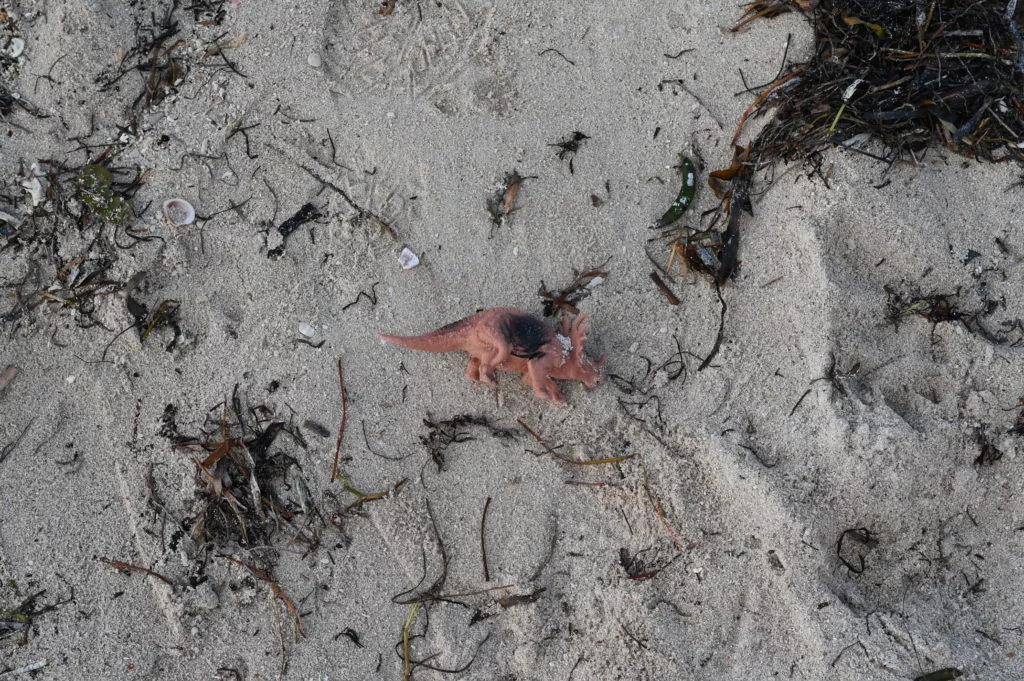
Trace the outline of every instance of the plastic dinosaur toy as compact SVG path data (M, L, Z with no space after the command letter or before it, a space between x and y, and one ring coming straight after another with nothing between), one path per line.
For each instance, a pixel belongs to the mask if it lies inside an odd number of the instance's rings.
M465 374L469 380L497 386L495 369L523 374L523 381L531 386L538 397L554 401L562 401L558 386L552 379L579 380L591 388L603 379L604 358L593 360L583 351L588 326L587 315L580 315L573 320L565 319L557 333L534 315L512 308L491 308L420 336L381 335L382 340L407 348L432 352L464 351L471 355Z

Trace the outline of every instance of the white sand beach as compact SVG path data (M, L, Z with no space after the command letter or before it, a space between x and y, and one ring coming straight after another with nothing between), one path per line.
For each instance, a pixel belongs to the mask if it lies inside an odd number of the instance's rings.
M680 303L671 306L649 277L668 252L649 227L677 197L679 153L696 160L698 185L688 224L718 204L707 173L730 166L732 134L755 96L745 86L773 81L783 60L807 60L814 41L806 18L790 13L729 33L743 12L734 2L396 0L389 15L373 0L154 2L10 0L0 3L5 50L2 78L0 229L0 510L0 679L430 680L911 679L950 669L968 681L1024 679L1024 501L1021 492L1024 415L1024 244L1019 166L979 163L935 147L918 162L887 165L840 148L826 154L822 177L781 164L742 222L738 271L719 288L695 270L664 277ZM607 272L576 305L591 321L587 347L612 376L594 389L563 381L563 405L541 400L513 374L500 373L498 389L465 380L465 354L428 354L381 343L378 334L421 334L490 307L511 306L542 315L541 285L556 291L594 267ZM924 318L921 300L977 313L980 326ZM523 178L506 215L494 220L486 210L513 171ZM161 205L179 197L196 209L192 224L170 225ZM209 473L227 462L259 476ZM418 267L399 267L403 247L419 256ZM442 424L465 414L487 424ZM299 214L287 238L278 228Z

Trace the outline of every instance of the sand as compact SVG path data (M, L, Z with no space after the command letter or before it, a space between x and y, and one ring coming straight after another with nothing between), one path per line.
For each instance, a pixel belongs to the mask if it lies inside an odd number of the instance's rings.
M25 39L25 53L4 67L2 85L22 98L3 119L1 210L19 219L0 236L1 362L14 377L0 395L0 609L35 612L23 631L12 611L0 618L0 669L40 679L402 679L402 632L409 634L415 679L909 679L949 667L986 681L1023 678L1021 438L1010 431L1021 416L1022 210L1014 167L979 165L936 148L918 164L887 167L841 150L826 157L827 184L785 167L742 225L741 268L721 290L726 306L720 351L702 371L719 329L721 305L713 285L694 272L670 282L682 303L671 307L649 280L650 225L676 196L678 153L704 159L691 224L717 201L704 184L707 171L729 166L731 133L753 96L733 93L774 78L789 34L791 59L805 58L811 37L805 21L791 14L728 33L741 11L731 2L399 2L387 17L371 1L207 3L223 13L173 9L177 86L146 91L148 53L132 53L138 35L173 8L103 0L64 2L4 2L6 34ZM590 348L617 377L594 389L563 383L564 406L541 402L512 374L496 390L464 380L465 356L416 353L380 343L378 333L417 334L494 305L541 312L540 284L556 289L604 262L608 275L578 307L591 316ZM271 485L292 516L264 544L197 543L187 530L205 502L197 494L198 448L174 446L174 432L214 440L233 393L252 422L287 424L270 449L287 463ZM108 147L125 179L146 173L130 200L137 243L123 229L62 220L75 187L33 202L21 183L46 158L77 169ZM994 306L983 322L1003 343L953 322L934 324L914 313L891 319L890 302L941 294L972 311ZM482 416L509 437L470 425L437 466L420 440L427 426L463 414ZM91 266L112 282L87 304L59 304L60 287ZM155 309L177 300L177 329L159 324L141 340L127 300ZM513 169L525 177L511 214L496 226L484 207ZM352 489L388 495L363 503L330 477L341 416L339 360L347 394L340 469ZM187 227L166 224L159 206L175 196L193 203L199 218ZM318 215L284 242L277 228L308 203ZM570 459L631 458L588 467L548 454L522 424ZM222 555L261 569L301 615L301 626L264 578ZM587 134L569 163L552 143ZM420 256L418 268L398 267L404 246ZM160 579L100 559L151 569Z

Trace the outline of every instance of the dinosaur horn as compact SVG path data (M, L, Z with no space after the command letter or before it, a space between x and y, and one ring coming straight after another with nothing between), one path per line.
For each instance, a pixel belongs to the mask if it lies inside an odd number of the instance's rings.
M586 338L589 327L588 314L582 314L573 321L571 338L573 339L574 347L578 345L581 350Z

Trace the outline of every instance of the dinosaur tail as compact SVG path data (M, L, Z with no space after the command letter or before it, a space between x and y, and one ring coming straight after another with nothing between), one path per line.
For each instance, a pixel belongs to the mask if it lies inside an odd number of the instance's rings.
M416 336L400 336L383 334L379 337L388 343L416 350L440 353L463 350L463 338L467 320L463 319L431 332Z

